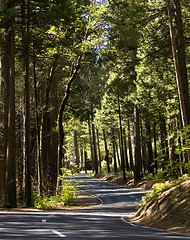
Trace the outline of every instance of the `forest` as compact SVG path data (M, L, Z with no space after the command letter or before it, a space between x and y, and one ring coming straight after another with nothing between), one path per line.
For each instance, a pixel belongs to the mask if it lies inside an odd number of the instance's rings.
M190 152L189 139L190 109L188 84L190 71L190 2L185 0L43 0L0 0L0 148L0 204L9 207L16 207L22 202L28 207L32 205L32 195L36 193L43 197L55 195L59 188L59 177L62 173L62 168L74 168L79 172L92 170L94 174L105 172L121 175L124 180L129 177L134 179L135 184L144 177L162 178L166 179L179 177L190 173Z

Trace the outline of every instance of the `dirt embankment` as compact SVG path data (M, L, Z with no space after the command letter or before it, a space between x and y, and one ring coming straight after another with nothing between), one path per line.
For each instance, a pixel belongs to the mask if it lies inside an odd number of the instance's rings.
M105 174L107 175L101 174L97 174L95 177L95 178L115 184L121 186L134 188L138 188L146 190L150 190L153 184L157 182L155 180L147 179L143 179L140 181L135 185L133 179L129 178L126 178L126 180L121 179L123 178L118 178L112 174Z
M155 228L159 228L173 231L190 233L190 179L185 181L179 182L173 185L172 187L165 191L155 200L150 201L143 205L141 207L137 212L135 216L131 218L131 221Z
M182 180L178 181L171 185L171 187L162 193L157 199L151 200L145 204L141 206L135 215L128 220L134 223L140 224L151 227L161 229L187 233L190 234L190 177ZM119 179L112 175L107 175L105 176L98 176L99 179L113 183L121 186L132 187L143 189L150 190L151 188L156 182L152 180L148 179L144 179L140 181L135 186L133 180L128 179L124 182L121 178Z

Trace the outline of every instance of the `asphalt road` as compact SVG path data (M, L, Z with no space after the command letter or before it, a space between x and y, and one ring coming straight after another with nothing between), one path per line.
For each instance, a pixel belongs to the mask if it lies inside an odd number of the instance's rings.
M125 220L125 218L136 211L135 207L139 202L141 197L145 192L143 191L116 186L112 184L89 178L87 178L88 185L81 186L80 188L102 199L99 206L91 208L76 211L63 211L55 212L57 211L18 213L0 213L0 240L8 239L21 240L30 240L61 239L75 240L80 239L88 240L93 239L102 240L100 239L119 240L175 240L181 240L190 239L190 235L177 234L172 232L153 229L131 224ZM78 176L78 178L83 179L87 177L82 176Z

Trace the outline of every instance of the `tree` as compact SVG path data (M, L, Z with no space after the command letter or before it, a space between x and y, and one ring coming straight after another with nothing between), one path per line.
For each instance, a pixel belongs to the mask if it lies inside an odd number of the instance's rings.
M182 21L181 7L180 0L167 0L168 12L171 39L173 56L175 68L177 83L178 89L178 93L180 105L181 113L184 128L190 124L190 110L189 112L190 107L189 96L188 79L187 75L186 58L185 46L183 30ZM173 16L175 16L174 21L175 19L175 26L173 23Z
M13 14L5 17L5 34L3 50L3 67L4 89L4 128L5 150L4 156L5 166L5 199L4 197L5 204L9 207L17 207L16 190L16 164L15 141L15 28L14 30L15 24L15 20L14 11L15 5L14 1L10 1L6 2L3 2L5 9Z
M141 155L140 138L140 128L139 111L137 106L136 105L134 112L135 131L135 160L134 177L134 183L137 184L137 183L141 178Z
M29 66L30 58L29 60L30 50L30 10L31 12L30 5L30 0L24 1L26 0L22 0L21 7L21 11L23 27L22 37L23 45L23 67L25 86L25 93L24 97L25 107L25 153L26 160L25 158L26 166L26 203L29 208L32 204L32 198L31 193L32 195L31 176L31 166L30 153L31 149L30 140L30 81Z

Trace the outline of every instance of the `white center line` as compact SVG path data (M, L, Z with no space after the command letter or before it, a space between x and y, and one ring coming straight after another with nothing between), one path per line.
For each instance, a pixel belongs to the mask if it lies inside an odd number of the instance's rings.
M60 237L65 238L67 236L55 230L51 230L52 232Z

